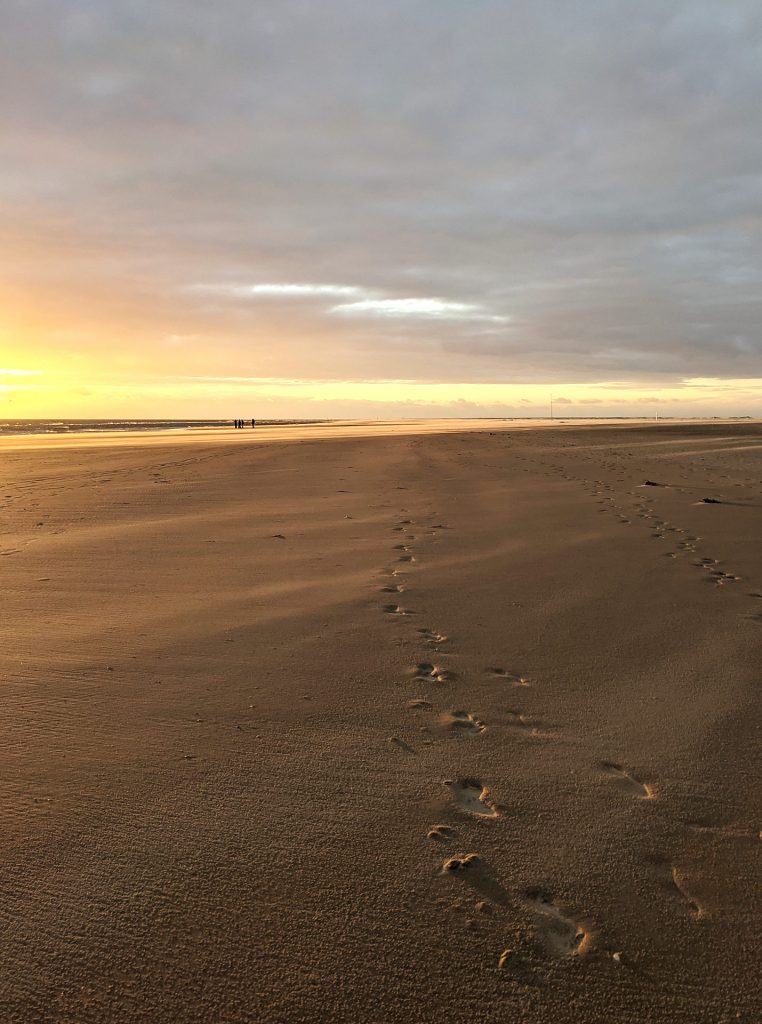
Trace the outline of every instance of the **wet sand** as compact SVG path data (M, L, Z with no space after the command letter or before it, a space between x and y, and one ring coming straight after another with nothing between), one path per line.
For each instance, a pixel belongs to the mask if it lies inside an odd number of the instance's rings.
M0 523L3 850L0 859L0 1019L11 1024L144 1024L520 1022L524 1024L714 1024L762 1020L759 960L762 926L761 644L762 638L762 426L751 423L529 427L483 424L295 428L270 439L251 431L141 439L21 439L0 443Z

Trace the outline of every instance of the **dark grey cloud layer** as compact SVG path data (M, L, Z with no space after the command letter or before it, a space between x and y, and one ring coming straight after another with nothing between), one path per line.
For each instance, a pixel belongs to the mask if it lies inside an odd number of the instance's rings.
M278 369L265 340L282 329L299 342L281 354L285 372L390 376L390 362L405 356L403 375L444 379L676 379L696 376L761 377L762 7L752 0L533 0L383 0L271 0L7 0L0 9L1 189L8 246L3 272L20 294L37 295L65 320L90 301L95 325L114 315L134 323L137 346L169 335L219 341L226 360L220 372ZM268 293L248 286L291 283L333 286L336 292ZM388 302L438 298L442 310ZM338 313L332 308L352 301L372 305Z

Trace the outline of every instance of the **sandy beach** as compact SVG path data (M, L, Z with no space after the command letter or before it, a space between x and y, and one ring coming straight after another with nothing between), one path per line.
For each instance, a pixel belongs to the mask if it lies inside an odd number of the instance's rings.
M524 426L482 423L322 425L149 437L15 438L0 442L0 524L3 851L0 860L0 1020L13 1024L513 1024L752 1024L762 1019L759 956L762 928L761 652L762 648L762 425L755 423Z

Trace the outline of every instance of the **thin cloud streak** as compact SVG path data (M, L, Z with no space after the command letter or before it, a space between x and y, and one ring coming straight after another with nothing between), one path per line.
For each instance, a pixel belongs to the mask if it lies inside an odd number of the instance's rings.
M288 283L261 283L257 284L198 284L190 286L190 290L237 297L280 297L293 298L304 297L349 296L362 294L362 290L353 286L326 284Z
M461 320L485 320L507 322L507 317L493 317L482 312L479 306L471 304L444 300L436 298L399 298L397 299L369 299L335 305L329 310L333 314L380 317L418 317Z

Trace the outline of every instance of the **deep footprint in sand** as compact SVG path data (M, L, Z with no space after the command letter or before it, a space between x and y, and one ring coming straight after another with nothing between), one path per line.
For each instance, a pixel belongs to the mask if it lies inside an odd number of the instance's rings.
M457 678L455 673L444 669L430 663L418 663L414 668L413 672L415 681L426 682L433 682L442 684L452 682Z
M548 953L557 958L583 955L590 945L590 933L582 923L562 911L549 894L541 890L532 890L526 894L527 902L535 917L538 935Z
M502 679L514 686L530 686L529 680L520 675L499 667L489 667L484 670L489 675Z
M454 802L459 809L466 813L483 818L494 818L498 816L498 810L491 797L489 789L477 779L471 778L460 778L444 783L450 786Z
M388 593L402 593L405 591L405 587L401 584L396 585L392 585L386 586L379 588L381 592Z
M653 787L637 778L634 774L626 769L621 765L603 760L598 766L602 771L613 778L618 785L627 792L640 799L650 800L655 798Z
M485 731L486 725L468 712L463 710L454 710L441 716L440 721L442 725L454 732L476 735Z
M412 710L429 710L433 708L433 704L431 702L421 698L416 698L407 702L407 707Z

